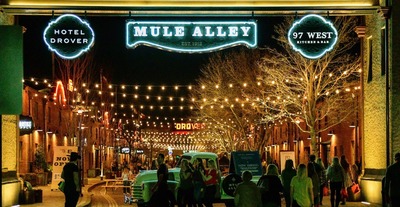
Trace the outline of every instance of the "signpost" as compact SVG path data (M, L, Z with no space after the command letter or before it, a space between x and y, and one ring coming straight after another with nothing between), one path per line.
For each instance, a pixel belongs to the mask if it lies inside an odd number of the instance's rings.
M61 175L64 165L68 163L69 161L69 156L71 152L77 152L78 148L75 146L54 146L54 147L53 168L51 186L51 190L56 189L58 189L58 183L62 180Z
M78 57L88 50L93 46L94 42L94 33L92 29L89 24L81 19L77 16L72 14L66 14L59 17L55 20L50 22L44 31L43 36L44 41L50 50L54 52L61 57L65 59L73 59Z
M323 56L327 52L332 50L336 43L338 38L338 34L336 29L331 22L318 15L312 14L304 17L298 21L293 24L288 33L289 42L295 51L299 52L305 57L311 59L317 59Z
M169 51L188 53L195 53L210 52L226 48L240 45L244 45L250 48L253 48L257 46L257 25L255 21L231 22L228 21L224 22L184 22L186 21L179 22L145 21L138 21L128 20L126 23L126 48L135 48L140 45L145 45Z
M258 152L256 151L240 151L236 152L232 152L231 154L230 165L230 173L234 173L241 176L243 172L247 170L251 172L253 176L262 176L262 169L260 156Z

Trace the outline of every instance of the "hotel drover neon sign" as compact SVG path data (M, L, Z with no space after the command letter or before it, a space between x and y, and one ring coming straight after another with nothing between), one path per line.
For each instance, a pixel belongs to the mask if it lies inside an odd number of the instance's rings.
M126 23L126 48L135 48L141 45L144 45L157 48L164 50L185 53L197 53L210 52L240 45L243 45L252 48L257 47L257 25L255 21L226 21L222 22L212 21L193 21L195 22L175 21L166 22L162 21L138 21L128 20Z
M328 52L332 50L336 43L338 38L338 34L336 29L332 23L319 15L311 14L305 16L299 20L294 22L290 29L288 33L288 39L290 44L294 50L300 53L305 57L311 59L317 59L321 57Z
M89 50L93 46L94 42L94 33L90 25L85 21L84 21L77 16L72 14L66 14L60 16L55 20L50 22L44 31L43 36L44 41L50 50L54 52L59 56L65 59L73 59L78 57Z

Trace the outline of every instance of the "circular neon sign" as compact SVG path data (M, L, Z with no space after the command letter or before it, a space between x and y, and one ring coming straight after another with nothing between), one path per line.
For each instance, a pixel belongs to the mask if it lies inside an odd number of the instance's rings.
M336 29L331 22L322 17L318 15L310 14L295 22L289 30L288 35L289 42L295 51L299 52L305 57L311 59L316 59L321 57L327 52L332 50L335 45L337 41L338 35Z
M78 16L71 14L66 14L59 17L55 20L50 22L44 31L43 36L45 42L49 49L54 52L61 57L65 59L73 59L79 57L83 53L89 50L92 45L93 47L94 39L94 33L92 29L89 24L85 21L81 20Z

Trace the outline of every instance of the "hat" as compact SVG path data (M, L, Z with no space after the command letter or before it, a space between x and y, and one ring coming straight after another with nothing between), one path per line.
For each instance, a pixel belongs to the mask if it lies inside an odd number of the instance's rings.
M400 152L399 152L395 154L395 159L396 161L400 161Z
M78 159L81 159L81 156L76 152L70 152L72 153L68 156L70 156L70 160L74 161Z

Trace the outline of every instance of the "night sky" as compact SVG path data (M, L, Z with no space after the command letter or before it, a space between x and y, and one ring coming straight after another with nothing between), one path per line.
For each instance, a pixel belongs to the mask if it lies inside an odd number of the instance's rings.
M96 68L102 69L111 82L115 84L151 84L155 85L194 84L200 73L200 69L206 62L209 57L213 53L195 54L190 54L170 52L144 46L140 46L134 49L127 49L125 46L125 21L129 17L92 17L90 16L85 18L92 27L95 33L95 46L89 50L95 53ZM43 40L42 36L45 28L52 17L50 16L20 16L18 19L18 24L27 28L24 38L24 74L25 78L33 77L42 78L51 78L51 54ZM264 46L271 43L271 38L273 31L273 24L281 19L277 17L267 17L263 18L256 18L258 25L258 46ZM191 19L185 18L168 18L164 17L163 19L149 19L137 18L134 20L165 20L206 21L212 21L212 18L195 18ZM238 49L236 48L222 50L222 52ZM235 20L248 20L244 18L234 19ZM220 18L217 20L224 20Z

